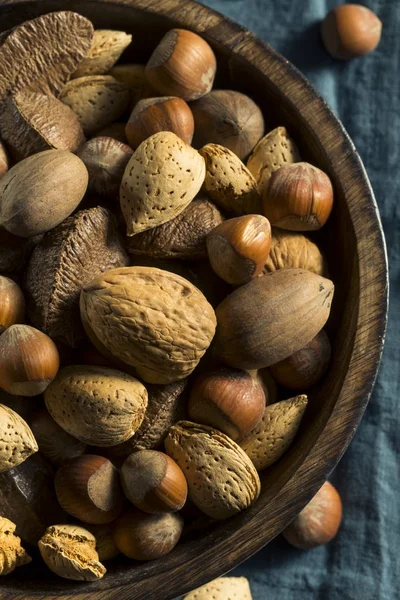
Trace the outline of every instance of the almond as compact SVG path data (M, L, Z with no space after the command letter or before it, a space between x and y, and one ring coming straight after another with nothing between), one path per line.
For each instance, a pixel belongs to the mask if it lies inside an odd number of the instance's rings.
M277 461L291 445L298 430L305 411L307 406L308 400L306 395L300 395L286 400L277 402L266 407L263 417L261 421L248 437L241 441L240 445L252 461L258 472L271 465Z
M15 412L4 405L0 405L0 473L7 471L19 465L38 450L38 446L31 430L26 422Z
M252 600L251 592L248 580L244 577L222 577L217 579L216 579L203 586L194 590L185 596L183 600L231 600Z
M239 445L224 434L217 430L204 425L200 425L187 421L181 421L171 427L165 441L166 452L174 459L184 472L187 480L189 493L188 497L200 510L213 519L226 519L249 507L259 496L261 486L258 474L249 458Z
M127 165L122 181L120 191L121 208L127 224L127 235L132 236L138 233L165 223L178 215L195 198L203 183L205 175L205 165L204 160L196 150L186 144L172 132L161 132L153 135L140 144Z
M92 42L87 56L81 63L73 75L74 78L90 75L105 74L111 69L118 60L123 52L130 44L132 40L132 36L122 31L106 30L95 30L93 36Z
M289 135L284 127L278 127L270 132L261 139L255 147L247 162L247 167L254 177L257 183L261 196L266 188L272 173L284 165L301 161L299 152L295 143Z
M308 270L318 275L327 276L327 266L325 258L316 244L302 234L301 233L285 231L273 227L272 232L270 253L263 269L262 275L281 269L299 268Z
M31 562L31 558L22 547L20 538L15 535L16 525L6 518L0 516L0 576L4 576L12 572L17 567L22 566Z
M208 194L215 204L225 211L236 216L241 216L247 214L260 214L262 211L261 198L258 190L256 181L251 173L237 156L232 151L217 144L208 144L199 150L199 152L205 160L206 166L206 174L203 186L204 191Z
M119 119L128 108L130 100L130 92L126 85L107 75L95 75L82 77L69 81L63 89L61 95L61 100L67 105L76 113L86 135L90 135Z

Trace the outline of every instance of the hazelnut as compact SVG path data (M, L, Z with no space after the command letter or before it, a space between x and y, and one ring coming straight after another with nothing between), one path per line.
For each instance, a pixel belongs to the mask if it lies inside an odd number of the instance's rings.
M237 91L225 90L215 90L190 105L195 121L195 132L193 142L194 147L199 148L210 143L218 144L234 152L242 161L247 158L264 134L264 121L262 113L259 107L250 97Z
M187 101L195 100L210 92L213 84L217 66L215 55L209 44L200 36L190 31L182 29L171 29L162 39L151 56L146 66L145 73L149 82L160 94L177 96Z
M183 527L183 520L178 513L166 513L158 515L150 514L145 513L135 508L126 513L117 520L113 532L113 540L119 551L129 558L137 560L152 560L165 555L172 551L178 542L182 533Z
M269 367L269 371L277 383L287 388L295 390L306 390L319 382L326 372L329 364L331 353L331 348L328 336L322 329L307 345L287 358Z
M326 222L331 212L333 203L333 189L330 179L323 171L305 162L300 162L283 166L272 174L268 185L263 194L263 212L273 226L294 231L308 231L320 229Z
M194 382L190 395L188 406L188 411L190 419L198 423L208 425L220 430L234 440L238 441L250 433L260 422L264 413L266 399L264 391L260 382L245 371L228 368L221 368L211 372L202 374Z
M47 335L36 329L27 325L20 325L16 324L9 327L0 337L0 387L7 393L24 396L34 396L42 393L47 387L57 374L59 366L59 356L57 348L52 340Z
M25 300L21 289L13 280L3 276L0 276L0 334L2 333L10 326L24 321L25 313Z
M283 531L283 535L290 544L301 549L309 549L326 543L332 540L336 535L340 525L342 517L342 504L340 496L335 487L327 481L324 484L313 498L290 525Z
M92 455L84 455L75 459L57 471L55 479L55 487L58 500L62 508L70 515L84 522L96 524L102 524L109 523L117 518L123 509L123 496L117 470L108 458Z
M378 45L380 41L382 29L382 22L368 7L356 4L345 4L336 7L330 11L323 21L321 27L321 33L323 42L328 53L334 58L342 60L350 59L362 56L374 50Z
M127 498L138 508L145 512L156 514L161 514L167 512L175 512L181 509L186 502L187 494L187 482L181 469L172 458L162 452L151 450L141 450L130 455L125 461L121 469L121 479L124 492Z
M2 142L0 140L0 178L7 172L9 167L9 163L7 153L5 148Z
M271 229L268 219L260 215L247 215L224 221L209 233L206 239L207 249L210 262L213 269L226 283L237 285L245 284L259 275L263 269L269 253L271 242Z
M135 149L145 140L154 134L163 131L169 131L174 133L186 143L191 144L194 131L194 121L192 113L188 105L182 98L173 97L162 97L142 99L136 104L126 125L125 132L130 145Z
M96 550L99 556L99 560L101 561L111 560L118 556L119 552L113 541L112 536L113 525L111 524L93 525L95 524L85 524L85 527L95 536L96 542Z

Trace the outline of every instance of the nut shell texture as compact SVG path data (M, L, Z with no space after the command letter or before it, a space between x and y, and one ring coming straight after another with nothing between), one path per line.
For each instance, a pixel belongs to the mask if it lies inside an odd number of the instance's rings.
M12 572L17 567L22 566L31 562L31 558L21 546L20 539L15 534L16 525L6 518L0 516L0 576L6 575Z
M189 493L188 497L200 510L213 519L226 519L247 508L256 500L260 492L260 482L258 474L249 458L241 448L232 440L228 436L213 428L185 421L181 421L171 427L165 442L166 451L177 463L183 471L187 480Z
M281 269L287 269L296 268L305 269L325 277L327 276L327 265L324 257L317 245L301 233L284 231L277 228L272 227L272 232L270 253L263 269L263 274L275 271Z
M81 63L73 75L74 78L90 75L94 75L107 73L119 59L123 51L128 47L132 40L132 36L122 31L104 30L100 29L94 31L93 37L89 51L86 57Z
M194 590L185 596L183 600L210 600L211 598L214 600L252 600L252 597L248 580L244 577L223 577L214 580L203 586Z
M106 447L118 444L130 438L142 423L147 405L147 392L144 386L136 379L122 372L102 367L88 366L70 366L60 370L57 377L47 389L45 395L46 406L50 414L63 429L83 442L93 445Z
M216 320L214 311L201 292L185 279L173 273L150 267L128 267L109 271L96 279L81 292L81 317L87 331L92 330L106 348L114 357L135 368L140 378L150 383L169 383L185 378L193 371L210 344L215 332Z
M0 473L7 471L17 466L23 462L30 456L38 451L38 446L31 430L26 422L15 412L4 405L0 405Z
M143 142L134 153L127 166L121 183L120 194L121 208L127 224L127 235L131 236L169 221L183 211L198 193L203 183L205 175L205 165L204 160L196 150L186 144L172 132L161 132L155 134Z

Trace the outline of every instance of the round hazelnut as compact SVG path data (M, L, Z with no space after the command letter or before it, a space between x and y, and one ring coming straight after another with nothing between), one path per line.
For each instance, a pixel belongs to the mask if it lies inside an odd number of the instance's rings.
M295 390L307 390L320 381L325 374L329 365L331 350L329 339L325 331L321 330L306 346L285 359L269 367L269 371L277 383L287 388Z
M211 143L220 145L232 151L243 161L247 158L264 134L264 119L261 111L257 104L248 96L237 91L225 90L214 90L191 105L195 123L195 132L193 140L194 147L199 148Z
M195 100L210 92L213 84L217 66L215 55L209 44L200 36L190 31L182 29L171 29L162 39L151 56L146 66L145 73L149 82L160 94L177 96L187 101Z
M7 153L5 148L2 142L0 140L0 178L7 172L9 167L9 163Z
M142 99L136 104L126 125L125 132L130 145L135 149L145 140L155 133L166 131L170 131L174 133L186 143L190 145L192 141L194 130L194 121L192 113L188 105L182 98L171 97L162 97Z
M59 368L59 356L57 348L53 341L47 335L36 329L27 325L16 324L9 327L0 337L0 387L7 393L24 396L33 396L41 394L56 376Z
M137 560L152 560L165 555L172 551L178 542L182 533L183 527L183 520L178 513L166 513L158 515L150 514L145 513L135 508L123 515L116 521L113 533L113 540L118 550L128 557Z
M380 42L382 29L382 22L368 7L356 4L343 4L332 9L324 19L321 26L321 33L323 42L328 53L334 58L342 60L346 60L362 56L374 50Z
M125 461L121 469L121 476L122 486L125 494L132 504L145 512L156 514L168 512L175 512L181 509L186 502L187 494L187 482L181 469L172 458L162 452L151 450L141 450L130 455Z
M284 165L272 174L268 185L263 194L263 212L273 226L294 231L308 231L320 229L326 222L331 212L333 203L333 189L330 179L323 171L305 162Z
M222 222L208 234L206 241L209 260L214 271L226 282L235 285L245 284L259 275L263 269L269 253L271 242L271 229L268 219L260 215L246 215Z
M55 479L55 487L58 500L62 508L70 515L84 522L95 524L105 524L115 520L123 510L123 496L117 470L109 460L101 456L89 455L84 455L75 459L57 471Z
M229 368L219 368L214 371L202 374L194 381L189 398L188 409L189 416L192 421L219 429L235 441L239 441L251 432L256 427L263 417L266 401L265 394L259 381L245 371Z
M4 276L0 276L0 334L2 333L10 326L24 321L25 313L25 300L21 289L13 280Z
M289 526L283 531L283 535L290 544L301 549L309 549L327 543L333 539L336 535L340 525L342 517L342 504L340 496L335 487L327 481L320 489L314 497Z

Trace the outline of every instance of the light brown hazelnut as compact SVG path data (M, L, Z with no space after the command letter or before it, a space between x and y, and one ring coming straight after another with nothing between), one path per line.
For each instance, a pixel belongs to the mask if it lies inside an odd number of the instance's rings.
M113 540L119 551L129 558L137 560L152 560L165 555L172 551L178 542L182 533L183 527L183 520L178 513L166 513L158 515L148 514L141 511L135 508L120 517L116 522L113 534Z
M283 531L283 535L290 544L301 549L309 549L329 542L336 536L342 519L342 504L340 496L335 487L330 482L326 481L314 497L287 528Z
M75 459L57 471L55 479L55 487L58 500L61 506L67 513L84 522L95 524L103 524L112 522L120 515L123 509L123 495L119 480L118 471L108 459L101 456L89 455L84 455Z
M0 178L7 172L9 167L9 163L7 153L4 145L0 140Z
M272 174L268 185L263 194L263 212L273 226L294 231L308 231L320 229L326 222L331 212L333 203L333 189L329 176L316 167L304 162L300 162L283 166Z
M13 280L3 276L0 276L0 334L4 332L9 326L19 323L23 323L25 315L25 300L21 289Z
M59 366L59 356L57 348L52 340L47 335L36 329L27 325L16 324L9 327L0 337L0 388L9 393L24 396L34 396L42 393L47 387L57 374Z
M196 100L211 91L217 67L216 57L209 44L200 36L190 31L183 29L171 29L162 39L150 57L145 70L146 76L151 85L161 94L177 96L187 101Z
M130 145L135 149L145 140L154 134L163 131L170 131L174 133L186 143L191 144L194 131L194 119L190 108L186 102L181 98L169 96L150 98L140 100L135 106L126 125L125 132Z
M214 90L190 106L195 120L195 132L193 142L194 147L199 148L210 143L218 144L232 151L243 161L247 158L264 134L264 119L261 111L257 104L248 96L237 91L225 90Z
M227 283L238 285L244 284L257 277L261 273L268 256L271 244L271 229L268 219L260 215L247 215L224 221L208 234L206 239L208 255L212 268Z
M343 4L332 9L324 19L321 26L321 33L323 42L328 53L334 58L342 60L346 60L362 56L374 50L380 42L382 29L382 22L368 7L356 4Z
M287 388L295 390L307 390L320 381L325 374L329 365L331 350L329 339L325 331L321 330L305 347L299 350L287 358L269 367L269 371L277 383Z
M154 450L141 450L130 455L123 464L121 470L121 481L125 495L133 505L145 512L156 514L160 514L168 512L176 512L184 506L187 498L187 482L181 469L174 460L164 453Z
M221 368L214 371L202 374L194 381L189 398L188 409L189 416L192 421L214 427L227 435L236 442L249 434L251 430L255 428L261 420L264 413L266 398L264 391L260 383L247 372L237 369Z

